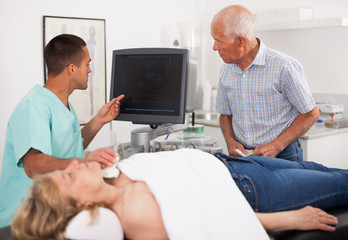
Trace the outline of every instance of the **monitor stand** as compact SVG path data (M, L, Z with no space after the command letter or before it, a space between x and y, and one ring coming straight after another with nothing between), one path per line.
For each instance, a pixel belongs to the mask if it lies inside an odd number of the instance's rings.
M136 129L131 131L131 144L134 146L144 146L144 152L150 152L150 141L154 139L159 136L171 133L178 131L185 130L188 126L187 122L183 124L164 124L157 127L159 128L153 129L149 127L144 127Z

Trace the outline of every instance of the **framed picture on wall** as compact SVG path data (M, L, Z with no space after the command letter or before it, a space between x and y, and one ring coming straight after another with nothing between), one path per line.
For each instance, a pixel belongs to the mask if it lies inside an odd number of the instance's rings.
M81 125L86 124L106 102L106 61L105 26L105 19L76 18L68 17L47 16L43 16L43 44L44 48L50 40L56 36L64 33L76 35L80 37L86 42L91 58L90 66L92 71L89 75L88 82L88 88L85 90L75 90L68 99L73 106ZM44 62L45 83L47 79L47 72L46 65Z

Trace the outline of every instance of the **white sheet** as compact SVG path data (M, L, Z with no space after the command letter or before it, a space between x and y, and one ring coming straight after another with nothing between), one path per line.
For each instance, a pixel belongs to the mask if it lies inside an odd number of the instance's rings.
M265 231L251 208L235 184L226 166L213 156L200 150L186 149L181 149L173 152L165 152L141 154L137 154L132 156L128 159L121 161L118 166L120 170L133 180L145 181L155 196L160 206L165 227L171 240L216 239L222 240L239 239L269 239Z

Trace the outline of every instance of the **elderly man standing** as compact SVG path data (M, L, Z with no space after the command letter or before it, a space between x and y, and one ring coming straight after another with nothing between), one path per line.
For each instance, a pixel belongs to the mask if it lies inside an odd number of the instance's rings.
M299 139L318 119L319 113L308 86L302 66L296 59L269 48L259 39L255 37L255 19L253 14L247 9L239 5L232 5L221 10L214 18L211 24L211 34L214 40L213 50L218 52L224 63L221 69L217 98L217 109L221 115L220 124L227 146L230 155L236 156L246 154L252 151L252 155L259 156L277 157L290 160L303 160L302 151Z

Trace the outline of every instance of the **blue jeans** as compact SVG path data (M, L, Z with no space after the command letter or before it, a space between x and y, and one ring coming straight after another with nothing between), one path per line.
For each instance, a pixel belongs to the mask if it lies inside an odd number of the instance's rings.
M226 164L235 182L255 212L272 212L298 209L308 205L326 210L336 207L348 206L348 170L344 170L332 168L328 168L320 164L312 162L285 161L281 159L256 156L242 157L238 158L226 155L222 153L215 153L215 155Z
M290 144L280 153L275 157L293 161L303 161L303 151L300 142L300 140L298 139Z

